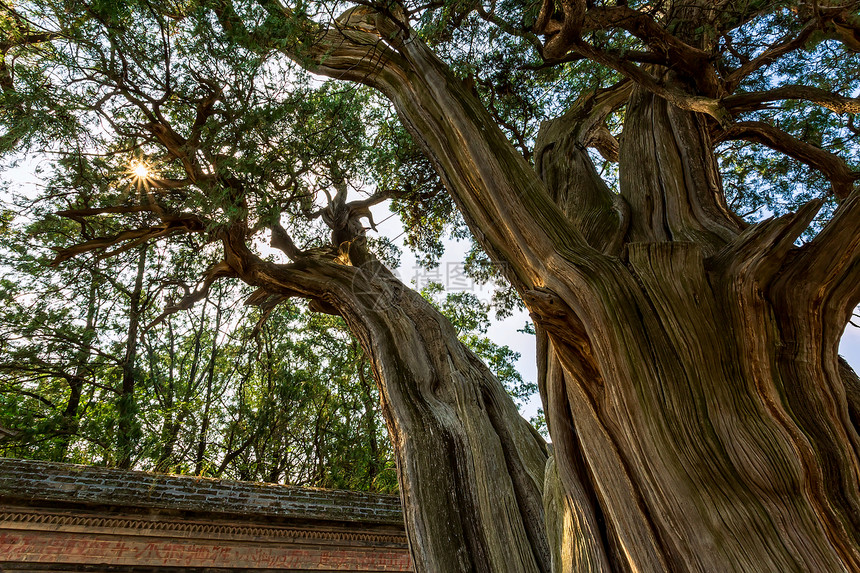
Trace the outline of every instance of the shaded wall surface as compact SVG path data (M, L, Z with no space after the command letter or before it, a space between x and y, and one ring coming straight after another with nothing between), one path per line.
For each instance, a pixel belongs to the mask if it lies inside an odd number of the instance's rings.
M392 496L156 474L67 464L0 458L0 566L4 573L23 571L168 572L287 571L291 572L332 571L367 572L412 571L399 499Z

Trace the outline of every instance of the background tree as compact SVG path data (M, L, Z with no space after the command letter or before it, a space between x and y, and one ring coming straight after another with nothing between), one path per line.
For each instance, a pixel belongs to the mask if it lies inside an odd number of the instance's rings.
M219 297L185 313L171 315L160 325L144 331L138 339L131 408L123 407L129 300L124 295L133 294L138 255L130 257L126 274L112 260L111 277L101 276L102 263L80 257L70 266L50 270L34 256L35 236L54 244L61 241L59 230L40 222L28 232L8 232L6 246L23 241L19 251L6 252L4 286L0 426L4 428L3 455L93 464L128 465L141 469L303 485L384 491L396 491L393 461L381 423L375 386L368 386L355 371L368 365L341 323L329 318L312 318L292 305L277 309L258 332L234 288L220 290ZM145 282L146 298L164 304L157 292L176 279L161 277L148 265ZM151 321L162 307L149 304L147 314ZM133 435L122 436L122 416ZM167 264L153 256L148 263L164 268ZM225 321L234 325L225 331Z

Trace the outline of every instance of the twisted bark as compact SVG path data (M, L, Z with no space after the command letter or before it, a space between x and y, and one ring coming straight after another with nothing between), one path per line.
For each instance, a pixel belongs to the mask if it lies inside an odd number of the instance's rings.
M482 363L458 341L453 326L416 293L384 276L363 276L352 282L368 288L349 302L350 311L341 312L368 353L374 373L381 382L382 408L394 443L407 524L417 571L549 571L549 548L545 538L542 493L546 456L543 441L519 415L505 390ZM390 293L381 306L377 294L383 287Z
M583 541L565 549L577 557L557 560L569 570L705 571L836 571L860 569L853 517L858 512L856 432L850 423L843 381L829 374L837 360L832 340L815 352L818 336L811 324L775 327L786 311L772 299L772 278L782 272L798 227L789 225L765 247L759 244L745 260L737 251L755 234L726 209L704 118L637 89L630 98L621 149L622 195L631 207L632 223L620 258L601 253L582 211L568 218L536 175L508 143L477 101L416 38L379 52L378 69L360 79L384 91L438 169L474 233L491 256L507 263L510 277L545 334L554 359L546 366L545 395L564 503L547 502L566 521L549 527L554 540L564 539L565 528L579 528ZM326 60L314 70L351 80L356 62ZM815 309L791 307L809 322ZM797 344L806 350L785 355L784 348Z
M356 266L306 256L291 265L275 265L253 255L244 244L241 233L227 233L224 238L227 264L245 281L271 296L301 296L315 300L317 307L342 316L368 356L380 391L382 411L388 427L397 463L401 497L416 571L550 572L550 563L542 498L547 451L543 438L518 414L516 407L500 382L478 358L460 342L453 326L428 302L397 279L367 251L361 238L350 242L349 261L364 261Z

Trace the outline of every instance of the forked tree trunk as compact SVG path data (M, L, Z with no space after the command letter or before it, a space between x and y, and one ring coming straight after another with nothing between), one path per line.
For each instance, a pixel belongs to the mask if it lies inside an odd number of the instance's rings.
M587 355L580 350L582 334L550 325L551 344L545 353L548 421L555 446L559 476L576 508L604 528L590 526L562 556L560 571L638 570L643 571L841 571L858 569L858 438L851 420L836 352L841 331L827 325L843 324L855 301L844 290L823 300L796 271L775 274L796 236L808 223L816 208L750 230L730 245L740 228L720 203L719 185L710 148L697 116L672 108L661 100L636 92L628 106L621 152L622 194L632 206L632 235L645 242L629 243L613 286L592 300L602 319L585 333L594 348Z
M711 144L701 118L636 89L630 97L620 151L621 196L629 209L629 228L619 203L601 199L601 191L579 203L589 213L571 212L553 202L566 194L552 191L509 143L477 99L420 40L367 7L348 11L299 61L319 73L375 86L391 99L403 121L432 160L477 239L493 259L507 264L508 277L520 292L542 333L544 393L555 454L545 489L554 571L860 571L859 437L850 416L857 397L846 397L852 379L836 356L839 337L860 295L860 196L856 189L814 241L799 249L792 245L821 205L813 202L796 213L746 228L725 207ZM439 357L459 355L420 338L405 321L356 309L350 319L368 351L419 382L413 391L394 385L383 392L390 409L403 413L403 426L394 425L413 550L419 557L451 540L419 529L436 515L466 514L493 536L502 535L504 521L488 521L474 492L493 487L483 481L490 475L466 455L458 428L482 428L480 410L458 386L421 374L424 364L439 365L430 371L447 372ZM423 449L405 445L428 443L449 452L431 490L412 490L409 473L429 462ZM485 554L451 554L435 571L480 571ZM467 359L449 358L458 379L472 379ZM625 230L620 240L607 240L595 229ZM589 165L581 155L570 165Z
M857 507L856 432L849 419L843 380L857 379L844 365L841 377L825 374L835 367L839 331L830 333L831 352L824 352L819 331L800 345L786 343L785 331L795 341L797 327L779 325L778 315L807 322L810 310L798 312L802 291L794 290L782 313L766 301L781 289L765 288L774 248L787 251L813 211L773 224L768 238L761 228L748 230L742 248L726 247L740 229L719 202L719 184L709 146L696 117L637 92L629 104L621 153L622 193L632 207L632 235L645 242L629 244L624 259L637 288L599 301L620 311L604 328L614 350L597 354L588 370L581 352L565 371L551 345L541 348L543 384L560 477L580 513L594 517L577 528L588 535L571 537L556 561L558 571L597 571L614 570L839 571L856 569L857 525L850 508ZM554 346L573 348L577 339L562 329L553 329ZM575 162L568 161L571 179L584 180ZM718 253L707 260L703 252Z
M699 246L667 243L630 245L629 269L642 291L608 299L603 303L618 310L617 320L602 327L611 334L595 360L596 370L618 374L596 378L574 367L548 375L549 421L562 481L580 507L594 508L593 521L606 524L606 531L599 531L609 568L584 568L581 560L561 570L719 571L856 571L856 458L856 434L848 424L843 390L826 376L823 362L808 360L820 348L788 346L783 339L772 308L756 288L742 289L739 278L721 273L709 274ZM578 552L599 563L600 552L577 543ZM805 376L785 378L779 371L799 368ZM562 333L555 332L554 347L566 344Z

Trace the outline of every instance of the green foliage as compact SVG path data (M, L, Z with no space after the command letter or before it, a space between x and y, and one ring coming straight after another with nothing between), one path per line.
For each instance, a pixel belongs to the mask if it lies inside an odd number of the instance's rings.
M83 254L54 269L47 267L56 249L160 222L152 213L122 208L154 201L167 212L192 211L207 219L210 231L243 216L264 224L286 211L291 231L304 248L328 243L328 230L303 219L333 184L343 181L360 190L399 185L427 166L410 166L402 154L411 144L371 92L331 83L317 84L286 61L240 48L217 33L206 12L190 2L165 15L146 2L100 2L63 6L47 2L31 7L47 26L63 31L63 40L26 54L26 66L18 65L14 97L32 103L42 115L68 115L74 122L41 125L26 144L55 155L44 189L15 198L3 218L5 241L0 315L0 454L112 465L123 463L125 444L133 444L130 463L137 468L329 487L394 491L398 482L367 361L341 322L283 305L265 316L240 304L251 293L237 285L219 284L197 307L156 320L164 307L176 304L218 254L210 236L189 235L150 248L141 277L134 272L138 248L119 247L107 263ZM155 178L180 181L186 176L181 157L165 155L150 126L158 119L199 142L204 152L189 160L212 183L157 192L129 172L134 162L146 162ZM95 220L57 217L57 210L96 208L118 206ZM230 188L219 183L234 177L252 184L243 206L237 206ZM371 243L382 260L391 262L398 256L393 243L379 238ZM199 123L199 110L209 104L219 108ZM38 83L46 75L63 79L62 83ZM26 216L13 222L13 209ZM132 335L135 320L142 330Z
M48 246L61 247L118 230L121 220L107 216L84 225L49 213L67 205L63 186L77 184L84 205L117 191L111 188L87 184L101 181L102 160L81 158L72 171L60 171L49 191L54 197L17 197L15 209L32 217L14 219L11 209L5 209L0 298L0 455L115 466L122 461L122 443L132 442L131 466L141 469L347 489L396 492L397 480L384 423L380 419L378 394L365 357L340 320L309 313L294 305L281 305L257 328L262 312L241 305L250 291L235 284L222 283L200 304L186 312L176 313L143 331L139 339L128 339L138 251L128 251L105 262L85 254L55 268L47 266L54 255ZM166 306L176 303L177 289L190 288L214 254L210 245L188 237L184 241L149 247L142 282L142 326L151 323ZM136 350L133 392L123 393L123 373L130 341Z
M75 269L49 270L6 251L7 272L0 284L0 397L0 455L94 464L117 465L123 438L134 443L133 466L142 469L348 489L396 491L397 481L385 428L379 417L378 395L365 358L340 319L310 314L291 304L278 307L257 330L254 326L262 316L239 302L248 293L226 286L193 310L173 315L144 332L138 343L133 394L122 394L122 366L126 355L131 269L104 268L90 260L76 260ZM176 281L189 252L154 252L145 275L146 318L151 321L166 303L165 285ZM131 417L130 436L120 436L122 410ZM170 268L173 274L168 278L159 269Z
M149 0L73 2L44 0L22 4L28 25L4 6L0 11L0 32L8 43L0 102L0 151L37 152L45 161L44 186L4 207L0 221L4 275L0 281L0 397L0 449L4 454L109 464L120 463L119 442L134 442L133 463L138 467L315 485L390 491L396 486L391 458L366 360L340 321L284 305L267 314L239 304L250 292L222 283L195 306L131 335L136 313L143 328L199 285L199 278L218 257L217 232L237 221L247 222L253 241L268 242L264 228L281 222L301 249L332 247L331 231L318 214L339 184L361 196L390 191L390 208L403 224L404 243L426 268L438 264L449 239L473 242L465 266L469 276L496 289L490 306L468 293L444 294L434 287L425 293L453 322L461 338L521 402L536 390L514 369L518 353L487 338L490 309L505 317L522 306L499 267L477 246L433 167L382 96L363 87L316 80L274 50L288 47L301 61L320 26L329 24L346 5L299 1L286 13L274 3L251 0L158 2ZM525 161L534 162L534 144L543 121L559 116L581 96L617 83L620 73L572 54L560 61L545 62L532 30L541 4L519 0L370 3L379 10L408 14L414 34L424 39L478 98ZM829 196L829 184L816 170L758 145L726 143L717 148L729 207L749 221L782 214L814 197ZM716 13L710 22L687 29L659 2L630 2L666 30L707 51L718 69L737 68L804 24L784 2L747 2ZM854 96L860 93L860 63L822 27L805 46L743 80L741 92L764 91L791 82ZM854 171L860 169L856 128L846 118L809 104L790 101L743 115L744 120L763 121L844 159ZM106 261L85 252L56 269L46 268L56 249L164 222L154 212L198 217L207 232L173 237L169 243L127 241ZM582 40L629 63L652 47L628 30L594 28ZM380 260L393 268L400 256L392 238L370 236L368 244ZM133 178L130 165L144 161L155 177L171 184L155 188ZM119 208L88 219L56 216L56 210ZM597 167L613 189L617 188L617 165L595 156ZM610 134L623 138L623 107L606 118ZM137 306L135 262L147 252ZM27 34L51 31L51 41L23 42ZM5 153L9 168L22 157ZM829 218L835 198L820 214ZM133 390L122 388L132 372ZM624 4L598 1L593 6Z

